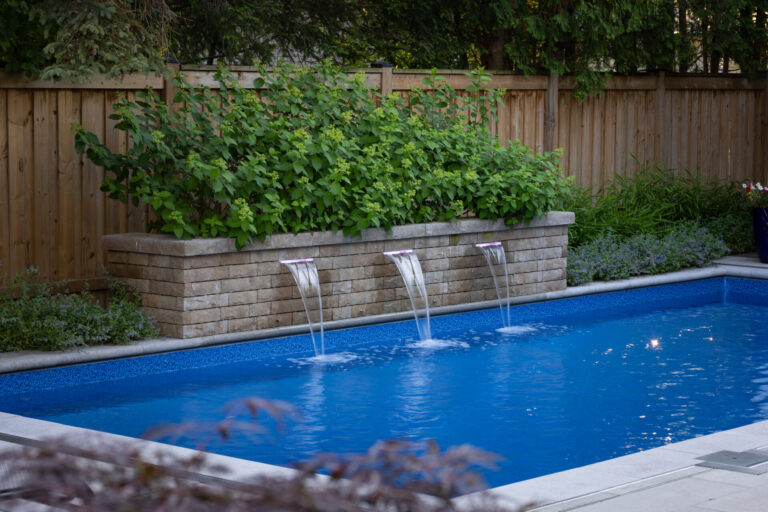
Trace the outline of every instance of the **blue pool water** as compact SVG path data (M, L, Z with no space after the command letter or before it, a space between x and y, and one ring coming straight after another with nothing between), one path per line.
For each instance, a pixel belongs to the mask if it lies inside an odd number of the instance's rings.
M239 432L225 442L209 441L208 450L283 466L321 452L359 452L383 438L434 439L443 447L468 443L504 456L499 471L486 473L490 485L500 485L766 419L768 413L768 281L716 279L519 306L512 313L521 329L516 335L496 333L500 321L498 309L433 318L433 337L448 342L434 348L418 346L412 321L328 332L328 352L346 352L347 362L320 365L307 360L313 351L308 336L303 336L54 369L0 376L0 410L52 421L137 437L153 426L170 422L215 422L222 418L222 405L234 399L254 396L291 402L302 412L300 420L288 422L283 432L254 437L253 432ZM200 440L187 435L177 443L196 448Z

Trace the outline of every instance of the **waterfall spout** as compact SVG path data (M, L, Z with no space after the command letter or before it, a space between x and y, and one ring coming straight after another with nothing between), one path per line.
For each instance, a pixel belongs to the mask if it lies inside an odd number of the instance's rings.
M324 336L322 299L317 269L315 264L313 258L301 258L303 259L285 260L280 260L280 263L286 265L290 271L298 287L305 310L312 340L315 356L324 356ZM310 305L308 299L313 291L317 299L317 310L319 314L319 348L316 340Z
M417 257L412 250L401 250L385 252L383 254L391 259L396 265L402 277L412 305L420 340L424 341L432 339L431 332L429 312L429 302L421 266ZM422 299L424 311L423 318L420 318L417 299Z
M475 244L483 253L489 266L497 296L499 307L501 313L503 329L511 327L510 312L510 302L509 279L505 252L501 242L488 242ZM504 302L501 290L499 286L499 280L497 276L497 266L503 267L504 275L504 282L506 290L506 297Z

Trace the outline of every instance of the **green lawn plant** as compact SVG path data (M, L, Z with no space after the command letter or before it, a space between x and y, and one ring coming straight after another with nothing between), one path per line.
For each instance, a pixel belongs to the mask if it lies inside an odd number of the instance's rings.
M338 230L353 236L368 228L390 228L395 225L450 220L469 212L486 219L504 218L509 226L553 210L564 188L555 154L535 155L516 141L503 146L488 130L488 120L494 117L502 93L483 87L489 78L479 71L471 74L470 96L461 97L436 74L426 79L424 85L432 90L414 89L404 97L394 94L383 96L366 84L364 73L348 75L326 62L310 69L285 65L261 70L255 86L262 89L260 95L241 86L224 68L215 75L221 89L191 88L181 75L174 80L178 90L171 108L151 90L141 92L135 102L123 97L112 115L118 129L127 131L132 141L126 153L112 153L94 134L76 126L76 149L107 170L103 188L113 199L148 203L159 219L149 227L185 239L195 237L232 237L239 249L255 238L262 240L271 233Z
M139 307L140 299L135 290L129 289L117 281L110 280L111 297L106 307L100 306L87 291L75 294L53 293L51 285L35 280L39 273L33 266L15 276L0 292L0 352L27 350L63 350L101 344L121 344L160 335L152 321Z

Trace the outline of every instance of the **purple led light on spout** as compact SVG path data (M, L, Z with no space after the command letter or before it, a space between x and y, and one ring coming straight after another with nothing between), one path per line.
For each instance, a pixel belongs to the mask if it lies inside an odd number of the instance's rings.
M281 264L307 263L312 262L315 260L312 258L299 258L301 259L285 260L279 260Z
M490 247L501 246L502 244L501 242L497 241L494 242L480 243L475 244L475 246L479 248L486 247Z
M409 254L413 252L413 250L409 249L405 249L407 250L403 250L391 251L383 252L383 254L388 256L391 255Z

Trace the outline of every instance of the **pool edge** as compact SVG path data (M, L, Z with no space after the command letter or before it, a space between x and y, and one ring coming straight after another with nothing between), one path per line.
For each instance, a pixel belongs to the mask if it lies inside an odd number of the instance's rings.
M517 506L528 503L536 503L534 510L545 512L561 512L577 509L631 493L695 476L706 472L723 470L699 466L703 461L698 458L722 450L737 451L768 450L768 420L763 420L755 423L698 437L571 469L497 487L478 493L457 498L458 503L470 503L475 497L491 493L503 504Z

